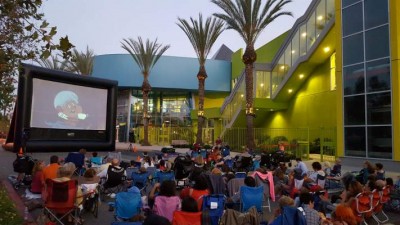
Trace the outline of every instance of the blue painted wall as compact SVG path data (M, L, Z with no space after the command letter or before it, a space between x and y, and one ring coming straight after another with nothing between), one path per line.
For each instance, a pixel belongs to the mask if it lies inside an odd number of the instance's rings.
M199 66L197 58L178 57L170 56L162 56L150 72L149 81L153 89L173 89L198 90L198 81L196 76L199 70ZM95 56L94 62L93 75L95 77L117 80L120 87L127 87L140 88L143 81L142 73L137 65L129 54L112 54L108 55L103 55ZM220 60L213 60L209 59L206 63L206 69L208 76L205 87L207 91L213 91L230 92L231 68L231 62Z

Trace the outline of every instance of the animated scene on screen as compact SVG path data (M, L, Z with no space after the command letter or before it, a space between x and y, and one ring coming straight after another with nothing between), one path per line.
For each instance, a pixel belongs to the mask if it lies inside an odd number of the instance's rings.
M30 126L34 128L72 129L83 130L105 130L106 128L107 99L108 91L107 89L95 88L56 82L35 78L32 79L32 106L30 122Z

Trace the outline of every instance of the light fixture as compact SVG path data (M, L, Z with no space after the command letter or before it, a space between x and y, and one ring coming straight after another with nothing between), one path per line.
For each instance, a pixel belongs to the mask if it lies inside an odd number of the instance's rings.
M306 31L305 33L304 31L301 35L302 37L306 37L307 35Z
M294 91L292 89L288 89L288 92L291 93Z
M242 99L244 96L242 93L241 95Z
M317 20L320 20L318 21L323 20L323 16L321 15L317 17Z
M294 54L295 52L295 50L292 50L291 53Z
M299 77L301 79L305 78L304 77L304 74L300 74Z
M326 53L328 53L330 51L330 47L326 47L322 50Z
M285 68L285 66L283 65L279 68L282 70L286 69Z
M256 111L260 110L258 109L257 107Z
M270 111L274 111L274 109L270 109Z
M262 83L259 85L262 87L265 85Z

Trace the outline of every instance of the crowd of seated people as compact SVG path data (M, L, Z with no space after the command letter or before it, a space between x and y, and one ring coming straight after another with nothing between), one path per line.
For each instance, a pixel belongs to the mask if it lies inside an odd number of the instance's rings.
M193 161L188 178L191 182L181 190L177 190L176 181L170 180L159 182L152 180L150 175L148 181L149 189L138 192L144 198L149 209L146 213L145 223L149 224L156 218L162 217L167 224L175 224L182 214L175 212L197 213L201 212L203 204L202 198L210 194L221 193L228 197L226 202L235 203L240 202L238 190L243 186L254 187L260 185L254 181L255 174L261 174L262 178L272 181L267 183L272 190L267 197L278 200L279 208L275 213L276 218L270 224L279 224L284 217L285 207L301 207L304 212L304 218L308 224L357 224L372 215L359 213L356 206L359 193L371 193L375 191L382 191L388 184L391 191L395 191L394 180L385 178L385 171L381 163L376 164L366 161L358 174L341 172L341 160L336 160L332 168L329 162L313 162L310 170L300 157L296 159L297 164L291 169L286 162L279 162L277 166L272 168L267 168L262 165L258 168L252 166L256 158L248 148L235 157L233 168L227 164L227 160L222 153L222 144L214 146L206 157L198 153L196 157L184 156ZM120 192L126 192L133 183L129 181L133 172L126 173L126 167L122 166L119 158L106 158L103 162L94 168L86 167L79 184L77 196L81 197L77 202L82 202L82 198L86 193L93 193L100 184L100 190L111 197ZM45 195L46 191L45 179L53 179L59 182L75 179L74 174L76 167L73 162L62 163L56 155L50 157L50 164L46 166L45 162L41 161L36 162L32 173L33 179L30 189L32 193ZM143 154L141 158L132 161L128 167L139 168L133 173L144 173L155 170L152 174L154 177L156 172L167 172L173 169L173 161L162 155L156 158ZM336 195L327 196L328 190L333 187L340 187L344 189ZM237 178L236 172L245 172L245 178ZM215 183L220 179L210 179L211 175L221 177L219 184ZM230 190L233 182L237 186L235 191ZM98 157L96 152L92 157ZM92 163L91 159L85 159Z

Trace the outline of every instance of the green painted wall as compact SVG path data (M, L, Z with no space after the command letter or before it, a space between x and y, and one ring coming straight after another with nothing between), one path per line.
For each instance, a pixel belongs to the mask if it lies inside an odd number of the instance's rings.
M264 45L256 50L257 56L257 61L255 62L262 63L267 63L272 62L273 59L279 49L282 45L289 32L290 31L287 31L268 43Z
M279 111L271 114L265 121L266 121L263 127L274 128L302 128L307 127L311 128L328 127L336 127L336 91L331 91L330 88L329 60L328 60L316 68L316 69L290 102L287 110Z
M232 58L232 74L231 78L232 80L240 76L240 75L242 71L245 67L242 61L243 50L242 48L237 51L233 53Z

